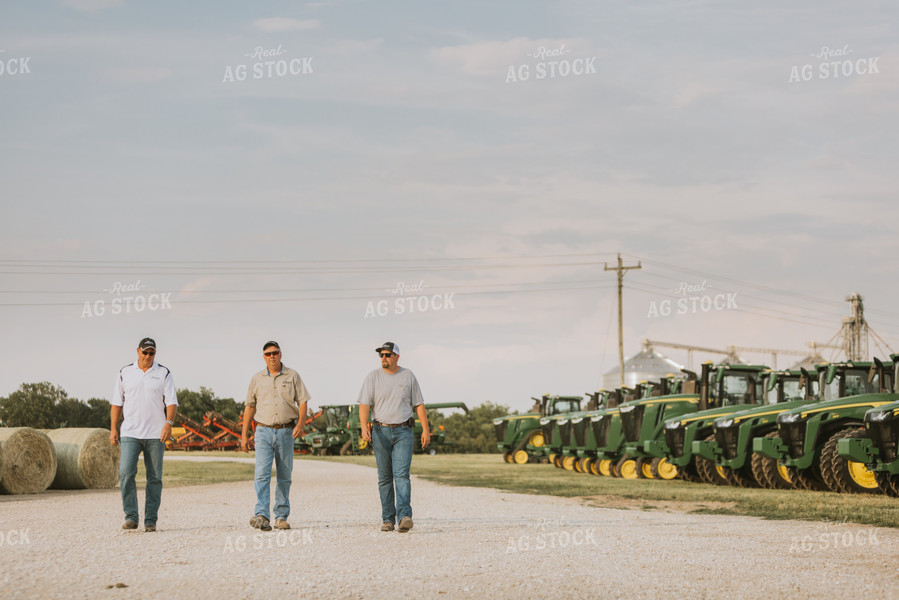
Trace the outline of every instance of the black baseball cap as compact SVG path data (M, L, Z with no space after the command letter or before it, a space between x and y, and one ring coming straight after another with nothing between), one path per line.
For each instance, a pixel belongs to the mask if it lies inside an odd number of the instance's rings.
M148 337L144 337L139 343L139 349L143 350L149 348L156 349L156 343L154 339Z
M384 342L380 347L376 348L376 352L389 351L393 353L398 355L400 354L398 345L393 342Z
M275 341L269 341L264 344L263 351L264 351L270 347L274 346L275 347L279 350L281 349L279 344Z

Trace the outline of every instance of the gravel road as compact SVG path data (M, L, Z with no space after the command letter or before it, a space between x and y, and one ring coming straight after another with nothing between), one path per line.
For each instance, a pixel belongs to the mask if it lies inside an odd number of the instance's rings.
M339 598L556 598L810 598L831 597L896 598L899 593L899 571L896 566L899 531L848 524L764 520L745 517L697 515L590 507L577 500L506 493L485 489L442 486L417 479L413 481L414 529L407 534L379 532L379 502L374 468L306 460L295 463L290 532L260 532L247 525L256 499L250 482L164 489L157 533L120 530L123 519L118 490L59 492L2 498L0 505L0 596L7 598Z

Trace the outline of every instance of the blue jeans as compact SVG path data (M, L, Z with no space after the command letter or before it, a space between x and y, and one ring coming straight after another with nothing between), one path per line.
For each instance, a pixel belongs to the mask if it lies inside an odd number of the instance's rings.
M277 429L257 425L254 436L255 452L255 488L257 499L254 515L260 515L270 520L270 493L272 464L275 463L277 483L274 509L275 519L287 519L290 513L289 495L292 477L294 443L291 426Z
M120 458L120 483L122 500L126 521L139 523L137 494L135 480L139 455L143 451L146 474L145 514L144 525L155 525L161 500L164 444L160 439L137 439L123 436L120 440L121 453Z
M411 486L409 477L414 445L414 435L412 427L384 427L372 425L372 442L377 465L380 498L382 507L382 522L394 523L412 515L411 502Z

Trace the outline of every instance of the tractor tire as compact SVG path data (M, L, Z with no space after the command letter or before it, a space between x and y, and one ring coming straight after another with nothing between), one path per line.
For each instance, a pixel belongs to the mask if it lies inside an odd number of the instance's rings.
M611 471L612 463L611 459L598 459L595 464L596 464L596 469L599 475L612 477Z
M616 478L621 478L621 475L618 469L618 460L610 460L609 467L609 473L611 477Z
M678 477L680 473L680 469L676 466L668 462L667 458L653 458L650 464L650 469L653 479L668 480L674 479Z
M575 458L573 465L573 468L574 472L578 473L582 473L581 466L581 460L583 460L579 458Z
M729 484L722 467L718 466L712 461L700 456L694 456L693 460L695 461L697 474L702 482L709 484L725 486ZM714 440L713 434L704 439L708 440Z
M530 458L526 450L518 450L512 454L512 459L514 464L518 464L520 465L528 463Z
M562 461L562 457L559 455L554 455L552 460L553 464L556 468L562 469L563 468Z
M732 487L751 488L756 488L760 487L752 475L745 473L744 469L737 469L721 466L724 476Z
M555 466L556 465L556 461L557 455L554 453L550 453L548 456L548 462L554 465Z
M896 475L885 472L875 472L874 474L878 484L885 494L892 497L899 497L899 475Z
M574 471L576 461L576 457L569 456L565 456L561 459L562 467L563 469L569 471Z
M532 446L536 448L541 448L545 446L545 437L541 431L535 431L530 437L528 443Z
M763 487L769 489L795 489L793 483L789 480L789 476L784 466L778 464L777 460L760 453L753 453L750 460L750 467L753 475L758 483ZM777 431L771 431L764 437L769 438L776 438L780 436Z
M344 445L340 448L339 453L340 456L346 456L352 454L351 450L352 448L352 438L351 440L346 441Z
M585 474L593 474L593 467L594 459L589 457L581 458L581 472Z
M589 473L593 475L599 475L598 464L600 461L595 458L590 458L589 467Z
M822 473L824 473L826 462L833 484L830 490L845 493L883 493L875 476L863 463L849 460L837 453L838 439L857 439L866 437L864 428L852 427L847 427L835 433L830 437L825 445L821 455Z
M512 463L511 456L511 452L507 451L504 451L502 455L504 462L508 463Z
M796 489L814 491L828 491L825 485L816 477L812 469L798 469L794 467L785 467L787 471L790 480Z
M646 458L637 458L636 462L638 478L643 479L653 479L654 477L651 472L651 460L647 460Z
M616 470L621 478L631 480L638 479L639 477L636 459L628 456L623 456L618 462L616 466Z
M701 483L702 481L699 476L695 466L695 458L692 462L684 467L677 466L678 476L681 480L692 483Z

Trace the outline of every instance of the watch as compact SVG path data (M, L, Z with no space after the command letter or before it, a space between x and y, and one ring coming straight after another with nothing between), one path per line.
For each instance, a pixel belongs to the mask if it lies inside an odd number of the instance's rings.
M169 420L166 420L166 423L173 426L173 421Z

